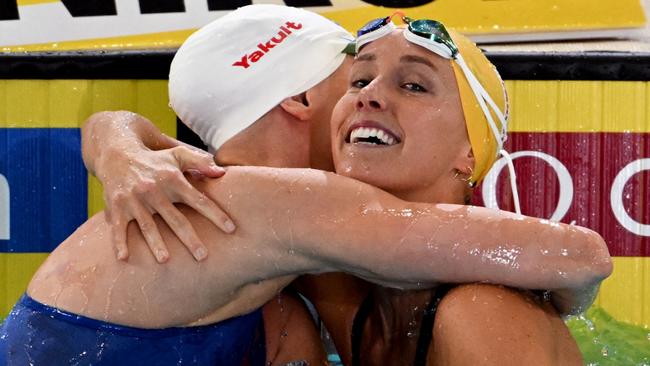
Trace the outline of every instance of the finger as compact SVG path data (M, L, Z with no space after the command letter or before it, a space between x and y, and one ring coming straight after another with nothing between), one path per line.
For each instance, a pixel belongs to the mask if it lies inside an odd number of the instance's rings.
M174 232L185 246L192 254L197 261L201 261L207 257L207 248L197 234L192 225L185 215L178 210L171 202L166 199L160 199L158 205L154 207Z
M192 150L185 147L178 147L173 149L173 154L178 162L182 171L195 170L207 177L216 178L225 174L225 170L214 163L214 160L212 155L206 152Z
M131 207L131 211L139 226L145 240L151 251L159 263L165 263L169 258L169 253L151 213L147 210L138 202L132 202Z
M223 210L212 200L202 193L195 189L192 185L185 181L182 188L178 193L182 197L182 202L191 207L207 218L224 232L227 233L231 233L235 231L236 227L234 223L224 210Z
M126 220L120 215L111 215L110 221L111 225L112 242L116 251L118 261L119 260L127 260L129 255L128 251L126 233L127 235L127 230L128 220Z

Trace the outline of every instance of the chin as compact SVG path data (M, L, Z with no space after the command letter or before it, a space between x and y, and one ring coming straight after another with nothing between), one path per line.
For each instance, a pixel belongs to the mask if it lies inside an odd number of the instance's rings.
M366 164L356 161L352 162L342 162L336 164L336 173L340 175L355 179L379 188L386 190L391 187L390 177L384 172L391 171L391 170L384 167L374 166L370 164Z

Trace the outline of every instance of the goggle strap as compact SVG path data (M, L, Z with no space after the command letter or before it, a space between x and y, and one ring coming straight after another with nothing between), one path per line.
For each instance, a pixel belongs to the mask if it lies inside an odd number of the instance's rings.
M480 83L472 73L472 77L475 79L475 83L480 86L480 91L484 99L488 104L494 112L497 117L501 123L501 129L500 134L502 143L506 142L507 136L507 126L508 122L504 115L489 94L485 90Z
M507 131L507 122L504 115L496 104L491 97L483 87L479 80L478 80L472 72L468 78L468 79L472 79L475 84L480 86L480 91L483 96L494 111L497 116L503 124L503 128L504 132ZM460 64L461 62L468 71L470 69L465 62L464 59L460 53L458 53L457 58Z
M396 26L391 22L381 26L375 30L369 32L358 37L356 41L356 51L357 54L362 46L385 36L389 34L395 30Z
M510 183L513 196L513 200L515 208L515 212L521 216L521 211L518 191L516 183L516 176L513 161L509 153L505 150L501 148L500 153L506 161L508 167L509 173Z
M504 134L497 127L486 103L492 108L502 124L502 126L506 123L502 113L474 75L469 68L460 54L458 54L456 60L456 61L465 75L470 86L488 122L490 128L497 141L497 154L503 147L504 137L503 139Z

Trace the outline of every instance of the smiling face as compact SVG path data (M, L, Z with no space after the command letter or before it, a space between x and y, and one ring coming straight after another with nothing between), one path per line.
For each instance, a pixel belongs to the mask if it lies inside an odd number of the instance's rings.
M470 173L473 162L457 85L450 62L421 47L408 42L402 35L402 30L396 30L391 34L366 45L360 52L351 69L349 89L335 107L332 118L333 154L337 173L369 183L410 201L436 202L463 202L466 184L459 179Z

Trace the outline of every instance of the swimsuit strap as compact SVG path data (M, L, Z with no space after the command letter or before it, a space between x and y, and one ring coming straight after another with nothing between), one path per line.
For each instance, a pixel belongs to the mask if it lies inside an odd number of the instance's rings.
M437 287L432 297L431 301L425 310L422 320L414 359L413 366L426 366L427 357L429 348L431 342L435 317L438 307L442 299L452 287L450 284L444 284Z
M433 291L433 295L431 301L425 310L422 320L413 365L416 366L425 366L427 358L429 346L431 342L435 317L439 305L442 299L453 286L444 284L439 286ZM364 300L357 311L353 321L351 337L351 345L352 357L351 366L361 366L360 355L361 342L363 334L363 330L373 304L372 293L369 293Z
M364 327L370 312L371 308L374 304L372 296L372 292L370 292L361 304L357 311L353 320L351 336L351 347L352 355L351 366L361 366L360 357L360 350Z

